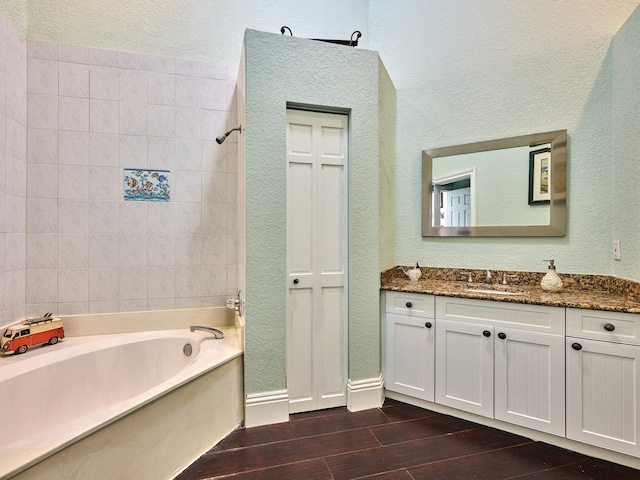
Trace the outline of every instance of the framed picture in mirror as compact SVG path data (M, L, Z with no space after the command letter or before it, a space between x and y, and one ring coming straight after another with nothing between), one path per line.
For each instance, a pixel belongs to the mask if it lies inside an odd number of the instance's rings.
M544 148L529 152L530 161L529 164L529 192L528 201L529 205L544 204L550 204L550 196L551 152L551 148Z

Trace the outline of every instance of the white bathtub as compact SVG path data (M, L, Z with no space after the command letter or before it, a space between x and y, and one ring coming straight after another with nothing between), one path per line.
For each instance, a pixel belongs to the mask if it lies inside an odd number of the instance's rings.
M225 339L218 340L208 333L200 331L192 332L186 329L89 336L68 337L57 345L30 350L26 354L0 358L0 479L10 478L69 446L205 374L241 356L242 352L234 327L217 327L225 332ZM139 459L140 453L136 452L128 471L113 471L106 473L105 478L168 478L186 465L168 465L169 471L159 472L153 467L153 472ZM41 468L45 478L96 478L94 473L86 471L79 477L77 462L65 452L60 458ZM116 438L109 433L106 440L99 440L97 446L101 453L101 461L115 469L127 462L119 455L113 459L106 459L108 443ZM124 433L124 442L129 436L136 444L144 436L137 425L134 432ZM21 474L18 478L40 478L37 466ZM161 418L144 420L153 429L169 415L162 413ZM189 458L181 463L195 459L202 451L186 453ZM192 354L187 357L182 351L186 344L191 344ZM168 450L177 448L167 436ZM177 431L174 442L185 443ZM156 433L151 432L151 440L160 443ZM241 399L241 381L236 390ZM61 468L52 476L51 468ZM241 371L241 359L235 363ZM151 451L150 456L155 457L158 452ZM154 457L149 464L158 464ZM229 399L236 396L225 392ZM237 380L238 372L231 374ZM75 471L65 472L70 467Z

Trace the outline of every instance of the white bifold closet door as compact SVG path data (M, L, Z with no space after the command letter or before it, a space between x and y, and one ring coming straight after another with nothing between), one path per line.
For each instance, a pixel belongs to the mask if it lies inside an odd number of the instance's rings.
M348 115L288 109L287 114L287 276L288 288L287 311L287 387L290 413L329 408L346 405L347 349L347 195Z

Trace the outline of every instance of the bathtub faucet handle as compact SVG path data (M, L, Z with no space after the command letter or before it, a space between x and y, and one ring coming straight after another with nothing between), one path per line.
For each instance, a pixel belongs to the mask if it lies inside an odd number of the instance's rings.
M189 331L193 332L196 330L204 331L213 334L216 339L221 339L224 337L224 333L222 331L215 328L202 326L191 326Z

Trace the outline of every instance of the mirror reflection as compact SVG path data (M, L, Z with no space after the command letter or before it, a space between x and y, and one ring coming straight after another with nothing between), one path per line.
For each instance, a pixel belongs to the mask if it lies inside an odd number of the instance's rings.
M565 234L566 174L566 131L557 131L428 150L423 152L423 236L560 236Z

